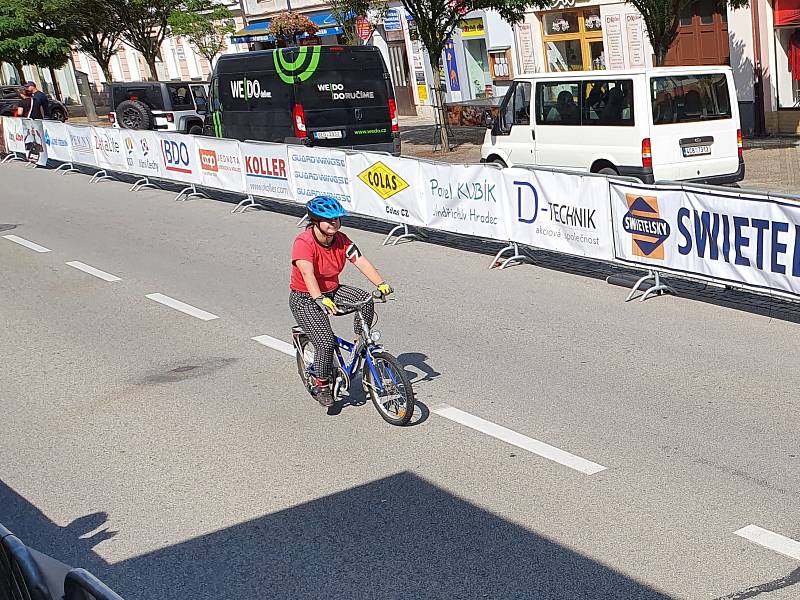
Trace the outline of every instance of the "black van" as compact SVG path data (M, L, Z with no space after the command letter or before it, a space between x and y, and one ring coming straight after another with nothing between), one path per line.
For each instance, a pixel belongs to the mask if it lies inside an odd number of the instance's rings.
M400 155L399 126L393 88L389 74L379 50L370 46L305 46L235 54L223 54L218 58L212 78L210 96L211 111L206 117L204 133L218 137L389 152Z

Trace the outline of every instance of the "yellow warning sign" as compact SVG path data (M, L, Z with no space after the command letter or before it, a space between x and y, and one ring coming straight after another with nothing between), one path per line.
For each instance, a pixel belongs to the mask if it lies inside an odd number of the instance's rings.
M409 187L409 184L382 162L377 162L359 174L358 177L369 187L385 200Z

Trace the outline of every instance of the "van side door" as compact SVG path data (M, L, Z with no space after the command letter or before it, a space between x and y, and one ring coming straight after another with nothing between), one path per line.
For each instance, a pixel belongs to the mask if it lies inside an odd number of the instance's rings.
M495 145L506 151L505 153L509 160L509 166L518 165L535 165L536 148L535 133L530 117L531 110L532 83L528 81L515 81L510 88L501 104L496 125L493 132L497 137Z

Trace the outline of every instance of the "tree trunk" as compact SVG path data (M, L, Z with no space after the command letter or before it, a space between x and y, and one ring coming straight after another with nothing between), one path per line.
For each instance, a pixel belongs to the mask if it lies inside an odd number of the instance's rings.
M434 85L435 109L438 115L437 121L439 125L439 137L443 151L450 151L449 138L449 133L447 125L447 117L445 107L445 96L446 84L442 83L441 60L435 61L432 54L429 50L429 62L435 80Z
M106 78L106 82L110 84L113 80L113 75L112 71L110 67L110 59L105 62L98 61L105 77Z
M659 47L654 47L655 59L655 66L660 67L664 65L669 48Z
M12 64L17 72L18 74L18 80L19 78L18 84L22 85L25 81L25 79L23 71L23 67L22 63L16 61L12 63Z
M147 64L150 74L149 81L158 81L158 74L156 66L156 61L154 56L145 56L145 60Z

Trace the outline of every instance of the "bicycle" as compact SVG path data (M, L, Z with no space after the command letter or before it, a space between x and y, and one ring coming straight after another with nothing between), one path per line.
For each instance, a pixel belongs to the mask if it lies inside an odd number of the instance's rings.
M399 362L379 344L380 332L372 328L377 320L377 314L371 327L361 318L362 331L354 344L335 335L335 359L337 372L332 391L335 402L349 395L351 383L356 373L360 371L362 387L384 420L393 425L402 426L407 424L414 414L415 401L411 383ZM312 394L314 371L314 347L300 325L291 328L299 375L308 392ZM375 291L372 298L356 303L338 303L336 316L343 316L354 313L371 301L386 303L386 297ZM342 355L343 351L349 354L347 361Z

